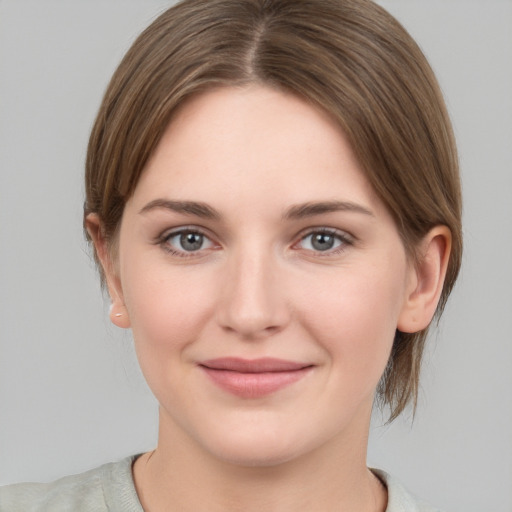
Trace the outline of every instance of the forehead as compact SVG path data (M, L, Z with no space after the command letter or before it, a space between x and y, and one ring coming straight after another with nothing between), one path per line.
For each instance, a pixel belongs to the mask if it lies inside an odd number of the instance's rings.
M183 104L173 118L146 167L132 198L137 204L155 199L155 195L184 200L194 199L216 204L229 201L239 207L251 205L256 208L273 198L285 203L297 203L321 199L357 201L361 203L376 202L376 197L341 129L329 114L295 95L278 90L259 86L250 86L242 88L228 87L212 90L193 97Z

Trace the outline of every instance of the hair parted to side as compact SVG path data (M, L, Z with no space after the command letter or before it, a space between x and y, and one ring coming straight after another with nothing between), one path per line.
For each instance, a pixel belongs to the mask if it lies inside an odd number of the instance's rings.
M108 87L91 134L86 161L86 195L84 214L96 213L101 220L104 236L114 246L125 203L134 191L142 172L177 108L185 99L213 87L261 84L291 92L321 107L336 119L349 141L374 189L393 216L407 251L414 262L418 243L435 225L447 225L452 235L452 251L437 315L441 314L459 272L462 250L461 219L461 196L456 149L450 122L439 86L431 69L420 49L402 26L386 11L369 0L184 0L163 13L138 37L116 70ZM396 418L411 400L416 406L421 361L427 329L413 334L397 332L388 366L379 384L378 401L391 407L390 421Z

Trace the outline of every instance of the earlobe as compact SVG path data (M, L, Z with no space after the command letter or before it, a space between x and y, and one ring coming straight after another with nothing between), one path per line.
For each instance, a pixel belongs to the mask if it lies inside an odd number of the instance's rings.
M117 300L111 302L109 310L109 316L112 323L118 327L123 328L127 328L131 327L129 318L128 313L124 304L121 300L117 299Z
M85 224L87 231L93 242L97 257L102 267L111 301L109 312L111 322L118 327L123 328L130 328L130 321L128 312L125 306L120 279L114 262L102 229L101 222L97 214L89 214L86 218Z
M412 275L398 323L397 328L400 332L411 333L418 332L426 328L430 323L435 313L442 291L451 250L451 233L448 227L440 225L431 229L423 239L419 251L419 260L411 271Z

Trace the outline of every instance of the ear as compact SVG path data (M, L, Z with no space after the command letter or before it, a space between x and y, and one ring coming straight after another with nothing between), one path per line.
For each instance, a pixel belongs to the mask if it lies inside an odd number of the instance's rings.
M130 321L128 312L125 306L121 283L113 256L105 238L101 222L97 214L90 214L86 217L85 224L86 228L94 244L95 250L104 272L111 302L110 313L110 319L113 324L121 328L130 328Z
M420 243L418 262L411 264L410 278L404 304L398 322L397 329L402 332L413 333L423 330L429 325L435 313L442 291L451 249L451 233L448 227L440 225L430 230Z

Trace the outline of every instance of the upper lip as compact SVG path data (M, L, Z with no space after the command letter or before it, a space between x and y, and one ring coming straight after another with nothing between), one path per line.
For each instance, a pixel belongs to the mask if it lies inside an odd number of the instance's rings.
M303 363L268 357L255 359L248 359L233 357L225 357L202 361L200 365L213 370L224 370L245 373L281 372L295 371L312 366L311 364Z

